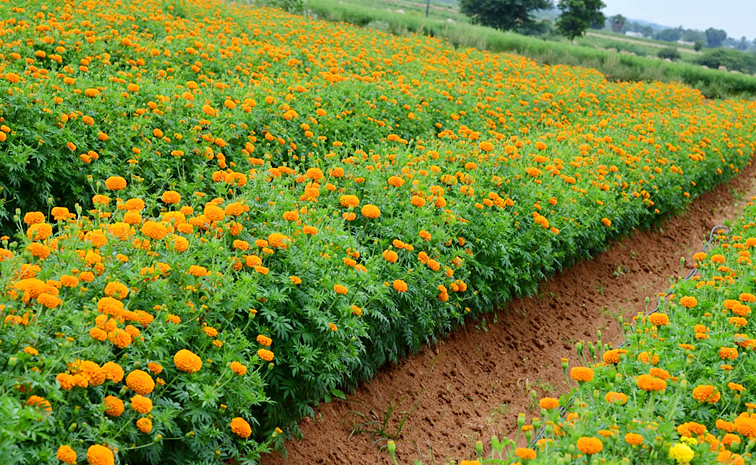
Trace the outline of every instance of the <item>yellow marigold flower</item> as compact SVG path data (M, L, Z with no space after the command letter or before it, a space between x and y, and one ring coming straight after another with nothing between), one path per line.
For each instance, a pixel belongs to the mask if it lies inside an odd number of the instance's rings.
M230 423L231 430L237 435L242 438L246 439L250 436L252 432L251 427L247 421L240 417L234 417Z
M120 417L125 410L125 406L122 400L112 395L108 395L104 400L105 414L112 417Z
M364 206L363 206L361 210L362 215L366 217L367 218L375 219L379 217L381 213L379 208L374 205L368 204Z
M199 356L186 349L180 349L174 356L174 363L180 371L188 373L194 373L200 370L202 366L202 361Z
M117 176L111 176L105 180L105 185L108 190L115 191L119 191L124 189L127 185L126 181L123 177Z
M271 351L266 349L260 349L256 352L261 359L269 362L273 360L275 354Z
M573 380L580 382L587 382L593 380L594 373L592 369L585 367L575 367L571 369L570 375Z
M692 460L695 455L694 451L686 444L682 443L678 443L671 447L668 454L669 458L676 460L679 464L688 463Z
M235 362L231 362L230 366L231 370L235 372L237 375L242 376L246 374L247 370L247 366L246 366L239 362L233 361Z
M112 450L105 446L96 444L89 447L87 453L87 460L90 465L114 465L115 463L114 454Z
M599 453L603 448L603 444L600 439L593 437L586 437L584 436L577 440L577 447L579 451L587 455L593 455Z
M56 453L56 457L62 462L69 464L75 464L77 460L77 454L69 445L64 445L59 447Z
M147 395L154 391L155 382L147 372L140 370L135 370L126 375L126 385L132 390L138 394Z
M152 400L148 398L138 394L131 398L131 408L137 412L143 414L148 414L152 410L153 406Z
M136 421L136 425L139 430L144 433L150 433L152 429L153 425L151 420L148 418L140 418Z

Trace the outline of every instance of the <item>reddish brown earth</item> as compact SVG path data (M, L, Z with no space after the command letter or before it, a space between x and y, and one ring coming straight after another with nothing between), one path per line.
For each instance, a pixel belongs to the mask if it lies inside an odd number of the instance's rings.
M612 245L610 249L553 277L542 285L537 296L517 300L477 321L470 321L439 342L399 364L384 367L373 380L365 383L345 401L335 400L316 409L314 418L306 418L299 423L304 436L300 442L287 442L288 460L276 453L263 458L262 465L341 464L390 464L385 438L366 432L355 434L355 429L376 430L392 404L396 406L384 431L394 434L402 417L407 419L396 442L399 463L410 464L419 459L428 464L472 458L477 439L486 443L492 435L504 436L512 433L518 412L538 415L529 392L535 390L539 398L545 395L557 396L568 390L560 362L561 358L577 359L573 343L582 340L596 340L597 331L602 330L602 341L618 344L621 338L617 317L622 314L626 319L644 310L646 296L655 302L655 294L669 288L670 277L688 273L689 269L681 270L680 257L686 257L686 269L693 253L700 251L711 227L738 216L745 200L756 194L756 165L752 164L731 181L695 200L683 215L667 219L658 230L637 233Z

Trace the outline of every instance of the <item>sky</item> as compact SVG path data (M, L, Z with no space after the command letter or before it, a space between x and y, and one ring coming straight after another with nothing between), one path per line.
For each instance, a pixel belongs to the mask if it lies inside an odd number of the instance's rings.
M756 0L603 0L607 7L601 11L608 17L619 14L632 19L640 19L671 27L682 26L687 29L694 29L705 30L710 27L726 30L728 36L738 39L744 36L752 41L756 36Z

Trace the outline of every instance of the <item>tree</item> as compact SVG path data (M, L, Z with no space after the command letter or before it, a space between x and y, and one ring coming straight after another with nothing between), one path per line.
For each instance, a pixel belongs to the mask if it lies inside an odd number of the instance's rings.
M618 13L617 15L610 17L609 20L611 28L614 32L620 33L624 32L627 22L627 18Z
M682 28L667 28L669 29L664 29L656 33L654 36L655 39L670 42L675 42L681 39L682 35Z
M460 0L459 3L461 12L471 18L474 23L478 23L482 25L491 27L502 30L510 30L518 27L531 26L535 23L532 13L533 10L552 8L553 4L551 0Z
M726 31L720 29L710 28L705 31L706 39L708 47L713 48L720 47L727 37Z
M606 6L602 0L559 0L558 7L562 12L556 21L558 31L572 41L576 37L581 35L594 23L605 23L605 18L603 14L600 10Z

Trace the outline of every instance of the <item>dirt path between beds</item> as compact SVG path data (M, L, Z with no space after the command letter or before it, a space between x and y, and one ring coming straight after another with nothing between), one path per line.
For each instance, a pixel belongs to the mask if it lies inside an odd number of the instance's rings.
M745 202L756 194L756 164L751 164L729 182L695 200L684 215L667 219L658 230L637 233L615 244L592 260L575 265L543 283L537 296L517 300L477 321L470 321L436 344L398 364L384 367L373 380L365 383L345 401L335 400L316 409L315 417L299 421L304 439L287 443L288 460L277 454L264 456L262 465L347 464L391 464L385 448L386 439L368 433L354 434L355 428L379 430L389 409L394 408L385 431L394 435L403 416L406 420L397 441L397 456L402 464L412 464L418 458L425 464L448 464L450 459L468 459L474 455L474 443L481 438L485 444L492 435L504 436L512 433L519 412L537 415L530 393L556 396L568 390L560 363L560 358L576 359L573 342L596 340L597 330L602 330L602 341L618 344L621 340L617 317L620 313L627 319L645 309L645 298L667 290L671 277L687 274L694 253L700 250L711 228L739 215ZM685 269L681 270L680 257L686 257Z

